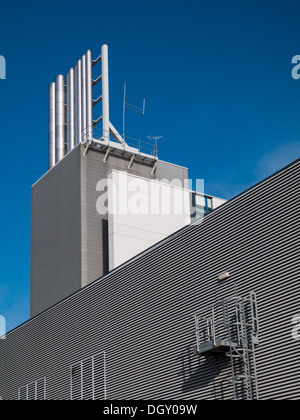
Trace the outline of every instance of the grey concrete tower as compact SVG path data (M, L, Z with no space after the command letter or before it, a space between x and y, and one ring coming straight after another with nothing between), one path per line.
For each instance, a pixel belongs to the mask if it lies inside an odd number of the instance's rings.
M31 227L31 316L36 315L62 299L100 277L108 271L108 227L107 216L98 214L96 208L96 203L100 193L95 189L98 181L105 178L111 169L126 171L131 174L154 179L169 179L178 178L183 180L188 178L188 170L182 167L156 160L156 170L152 176L153 164L136 161L128 170L129 158L111 153L104 163L106 152L90 148L86 155L84 144L79 144L41 178L32 188Z
M107 45L102 45L100 56L93 61L91 51L87 50L77 62L75 68L70 68L66 78L59 74L49 86L49 170L32 188L31 253L31 316L35 315L105 274L108 270L108 226L107 215L97 214L96 205L99 194L96 189L98 181L107 178L107 174L113 169L127 172L131 174L153 179L169 179L178 178L183 181L188 178L187 169L159 161L155 144L152 151L143 154L140 144L130 147L110 122L109 115L108 51ZM93 106L101 102L103 115L93 120ZM93 68L98 62L102 63L101 67L102 73L93 80ZM93 87L101 81L101 93L97 99L93 99Z

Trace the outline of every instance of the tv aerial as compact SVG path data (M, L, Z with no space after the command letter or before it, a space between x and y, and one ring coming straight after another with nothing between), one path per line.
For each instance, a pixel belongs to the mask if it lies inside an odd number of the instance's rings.
M135 106L126 102L126 79L124 82L124 90L123 109L123 139L125 142L125 109L127 109L138 113L144 115L145 113L145 97L143 100L143 104L142 108Z
M158 151L158 140L164 137L162 136L152 136L152 134L146 137L150 140L151 143L153 140L155 149L155 154L157 157Z

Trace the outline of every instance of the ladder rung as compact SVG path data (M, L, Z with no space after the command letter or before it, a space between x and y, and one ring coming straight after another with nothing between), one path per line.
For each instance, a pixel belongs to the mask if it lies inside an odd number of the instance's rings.
M249 379L254 380L257 378L252 375L247 375L249 376L243 375L237 375L239 376L234 376L233 379L231 378L230 380L242 380Z

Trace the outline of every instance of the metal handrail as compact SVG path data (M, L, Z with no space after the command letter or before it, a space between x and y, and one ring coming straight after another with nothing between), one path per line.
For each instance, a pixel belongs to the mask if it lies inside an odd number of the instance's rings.
M124 139L127 145L127 146L138 149L139 153L149 154L155 157L159 157L158 156L157 144L148 142L143 140L136 139L125 135ZM89 138L88 135L90 132L90 127L87 127L81 131L81 135L80 137L83 143L88 142L92 142L94 138L94 140L98 140L105 139L116 143L116 140L111 133L111 132L98 127L93 127L93 138Z

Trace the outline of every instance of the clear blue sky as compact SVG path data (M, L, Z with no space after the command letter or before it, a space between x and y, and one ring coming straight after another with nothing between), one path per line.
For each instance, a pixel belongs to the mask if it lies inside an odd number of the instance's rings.
M291 77L292 57L300 52L300 1L257 0L245 1L162 0L56 1L18 1L2 2L0 10L0 55L5 56L7 63L7 80L0 80L1 192L1 251L0 314L6 317L8 330L29 318L30 260L30 187L47 171L48 153L48 85L58 73L64 74L89 47L96 58L100 53L100 46L105 43L109 45L110 87L110 111L112 123L122 132L122 116L123 82L127 80L127 101L139 106L146 97L146 116L128 113L127 134L144 140L150 133L163 136L159 146L160 159L190 167L190 178L204 178L206 193L226 198L232 197L298 157L300 150L300 81Z

